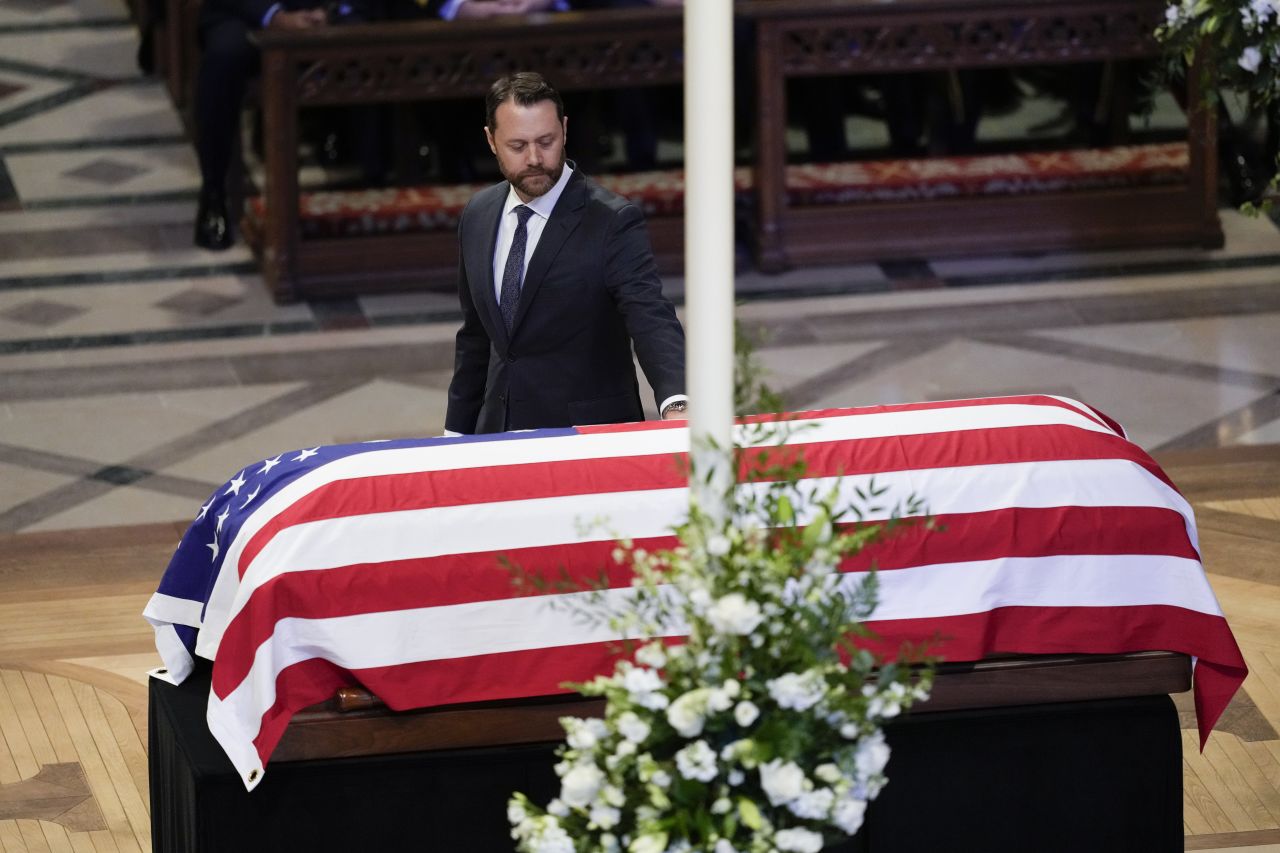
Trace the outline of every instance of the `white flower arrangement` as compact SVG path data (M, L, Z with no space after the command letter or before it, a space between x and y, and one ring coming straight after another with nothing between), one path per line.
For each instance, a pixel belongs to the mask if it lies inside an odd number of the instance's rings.
M837 507L835 493L813 494L802 488L802 462L760 470L759 482L740 486L726 496L721 521L693 506L688 520L676 530L681 545L668 552L648 553L624 541L613 556L633 571L633 594L624 610L602 613L604 598L595 597L592 612L637 641L633 653L612 671L576 688L606 701L603 719L563 718L567 741L559 750L560 795L543 810L518 793L511 798L508 815L519 850L529 853L759 853L818 853L825 845L858 832L868 804L885 785L889 750L880 725L929 695L931 667L880 661L856 642L867 634L860 624L875 610L877 589L874 573L840 573L840 562L886 532L885 525L852 524L862 516L857 507ZM874 487L863 493L869 501L879 496Z

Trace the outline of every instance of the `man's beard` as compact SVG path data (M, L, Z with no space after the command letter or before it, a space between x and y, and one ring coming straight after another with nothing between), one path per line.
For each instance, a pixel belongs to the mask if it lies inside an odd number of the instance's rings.
M541 168L535 169L527 169L517 174L509 173L502 167L503 175L516 189L519 193L531 199L546 194L560 180L566 161L563 149L557 165L552 169Z

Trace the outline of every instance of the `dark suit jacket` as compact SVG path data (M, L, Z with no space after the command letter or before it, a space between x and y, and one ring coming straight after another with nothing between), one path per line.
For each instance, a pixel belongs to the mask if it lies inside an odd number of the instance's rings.
M278 2L283 11L296 11L305 9L322 8L330 5L331 0L203 0L200 9L199 26L206 27L229 18L241 20L249 30L261 29L261 22L267 11ZM377 0L338 0L331 5L348 7L347 13L331 23L368 21L375 17L374 13Z
M599 187L575 169L548 220L527 269L512 333L508 338L495 295L493 263L499 219L510 186L505 182L481 191L468 203L459 223L460 251L459 294L464 322L457 335L455 370L449 393L446 429L466 434L520 429L637 421L644 419L632 358L632 345L658 402L684 391L684 335L672 305L663 295L641 211L625 199Z

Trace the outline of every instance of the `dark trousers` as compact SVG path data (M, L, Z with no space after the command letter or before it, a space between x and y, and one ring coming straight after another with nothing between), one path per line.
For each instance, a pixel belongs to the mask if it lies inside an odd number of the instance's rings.
M248 39L249 29L242 20L228 17L203 24L201 34L203 52L196 85L195 110L197 149L201 170L203 188L207 190L224 191L239 124L241 106L249 81L260 71L260 57L257 49Z

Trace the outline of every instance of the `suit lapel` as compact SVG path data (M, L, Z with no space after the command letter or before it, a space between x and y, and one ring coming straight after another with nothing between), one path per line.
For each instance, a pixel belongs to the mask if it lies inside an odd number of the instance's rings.
M552 263L571 233L577 228L584 211L587 195L587 187L581 172L574 170L545 226L526 271L516 315L513 322L513 330L518 327L527 313Z
M508 185L504 182L500 191L496 188L485 201L484 205L476 213L476 218L482 230L479 239L471 239L468 254L465 260L473 303L478 307L482 305L490 321L488 326L498 334L493 343L500 344L499 351L505 351L508 344L507 334L495 293L493 262L500 219Z

